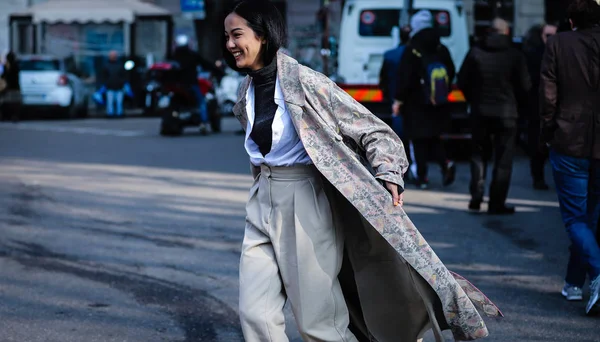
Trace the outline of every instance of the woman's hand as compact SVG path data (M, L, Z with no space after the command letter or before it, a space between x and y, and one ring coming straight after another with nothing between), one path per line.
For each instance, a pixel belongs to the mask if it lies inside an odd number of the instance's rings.
M385 185L388 191L392 194L393 202L394 206L403 206L403 194L404 193L398 194L398 185L390 182L385 182Z

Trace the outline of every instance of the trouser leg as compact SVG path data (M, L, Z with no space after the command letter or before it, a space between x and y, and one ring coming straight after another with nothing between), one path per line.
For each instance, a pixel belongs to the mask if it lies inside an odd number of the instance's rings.
M116 115L119 116L123 115L123 110L124 96L124 92L122 91L115 91L116 112Z
M330 204L325 192L322 181L319 177L308 180L289 182L271 181L273 192L273 209L271 217L273 223L271 235L285 288L300 333L304 341L331 341L350 342L358 341L349 329L349 314L338 278L343 259L344 240L342 231L334 226Z
M114 115L115 97L115 91L109 90L106 93L106 112L108 116L110 116Z
M504 206L507 198L512 174L513 160L515 151L517 127L516 122L507 121L502 123L502 127L495 132L494 137L494 153L495 153L493 174L490 189L490 196L489 207L494 208L499 208Z
M563 221L573 245L575 252L579 254L573 261L580 260L588 270L591 279L600 275L600 248L590 225L594 220L589 217L597 217L594 210L587 207L590 205L597 207L598 204L591 201L588 191L593 191L600 195L600 189L591 190L590 181L589 161L582 159L565 156L551 150L550 157ZM577 266L574 261L571 267ZM569 270L568 274L573 273L573 270ZM572 284L579 286L583 284Z
M239 307L240 319L245 341L250 342L273 342L288 341L285 331L285 321L283 310L286 298L284 292L275 253L268 232L268 223L264 216L268 214L269 207L262 200L262 205L259 197L258 182L253 187L247 206L247 220L240 264L240 286Z
M428 165L430 142L426 139L421 138L419 139L413 139L412 141L413 143L414 153L417 165L417 176L419 182L426 182L428 179Z
M472 200L476 202L482 202L485 191L485 182L488 162L491 157L492 149L491 139L483 122L477 121L474 120L474 124L472 126L472 148L470 162L471 179L470 184L470 192Z
M528 133L529 146L530 166L531 175L534 182L545 182L544 169L544 165L546 160L548 156L546 152L540 150L539 146L540 128L540 122L536 120L530 120L529 124Z

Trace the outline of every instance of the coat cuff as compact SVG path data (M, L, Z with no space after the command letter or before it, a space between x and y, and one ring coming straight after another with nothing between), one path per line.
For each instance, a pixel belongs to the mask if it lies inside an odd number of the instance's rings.
M396 173L390 172L383 174L378 174L374 177L385 187L385 186L384 182L388 182L396 184L399 187L398 192L400 194L404 192L404 181L401 175Z

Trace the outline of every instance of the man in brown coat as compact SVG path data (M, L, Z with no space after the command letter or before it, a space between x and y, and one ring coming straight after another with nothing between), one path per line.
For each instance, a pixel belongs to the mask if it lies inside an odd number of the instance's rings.
M600 213L600 57L600 0L575 0L569 7L568 14L574 31L562 32L549 39L547 45L542 64L540 89L541 131L541 142L550 148L550 160L553 170L562 217L572 244L570 258L562 294L570 300L582 299L581 291L586 279L586 270L590 278L590 298L586 308L586 315L600 313L600 248L594 233Z

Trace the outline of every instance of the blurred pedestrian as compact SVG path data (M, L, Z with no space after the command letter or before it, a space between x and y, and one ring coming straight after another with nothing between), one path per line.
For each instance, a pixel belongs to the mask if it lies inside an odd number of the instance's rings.
M454 182L456 169L454 163L448 160L440 135L449 127L450 119L450 114L446 105L451 83L455 76L455 67L447 47L441 43L439 33L433 28L433 16L429 10L421 10L411 17L411 38L402 57L398 68L397 87L392 111L394 115L398 115L402 110L403 120L403 135L412 142L417 166L417 185L422 189L426 189L429 183L428 176L428 162L431 156L439 164L442 172L443 186L449 186Z
M200 119L200 134L207 134L209 131L209 122L208 109L205 97L200 87L198 77L198 66L207 72L211 72L216 76L221 75L219 69L212 63L190 47L189 38L185 35L180 35L176 37L176 47L174 52L173 59L179 64L181 73L180 80L193 94L199 107Z
M451 329L457 338L473 339L487 335L485 324L452 275L439 260L403 212L403 175L408 165L401 141L388 125L367 110L326 76L310 69L278 51L287 41L285 22L274 4L267 0L243 0L236 3L224 20L223 53L228 64L235 70L246 70L248 74L240 89L234 113L246 131L245 148L249 155L254 181L246 208L247 214L240 266L240 318L245 342L288 341L285 331L284 304L289 300L301 337L307 341L352 341L376 339L380 341L416 341L426 329L433 328L438 341L442 341L441 329ZM469 294L484 301L492 311L497 310L481 293L462 280ZM365 165L354 151L364 151Z
M568 6L568 14L573 30L559 33L548 40L542 64L540 85L541 103L541 143L550 147L550 162L552 166L562 218L572 243L565 282L562 292L567 299L575 300L582 299L581 290L585 282L587 272L590 278L590 298L585 311L588 315L600 313L599 297L600 293L600 249L594 233L600 214L600 25L600 0L575 0Z
M117 51L110 51L109 55L109 59L104 69L104 81L106 89L106 116L110 118L116 117L121 119L123 116L124 88L127 80L126 77L126 71L123 63L119 63L119 57Z
M402 56L405 51L406 45L410 38L410 26L406 25L400 29L400 42L398 46L384 52L384 60L380 69L379 82L379 86L383 94L384 101L392 104L397 88L398 67ZM401 139L404 145L407 149L407 158L409 165L407 172L406 181L409 182L414 182L417 176L412 174L410 166L412 162L409 148L410 142L404 134L403 125L403 119L401 113L392 113L392 127L396 133Z
M530 91L531 83L524 54L512 46L509 25L505 20L497 18L493 20L491 32L481 46L472 48L466 57L458 77L459 85L471 106L472 143L470 197L469 209L479 211L483 201L486 175L488 164L494 156L494 166L489 196L488 213L498 215L513 214L516 209L505 205L510 185L516 143L518 110L519 102L523 103Z
M547 39L557 33L557 26L549 24L544 25L536 25L529 30L524 46L524 51L527 58L528 68L532 84L529 96L527 117L528 121L528 149L530 160L530 168L533 184L533 188L537 190L548 190L549 188L545 181L544 168L544 164L548 157L548 148L539 148L540 125L539 112L539 90L541 63Z
M3 70L1 77L2 81L0 87L0 102L2 107L0 113L2 120L11 120L14 122L19 122L21 115L21 102L20 71L16 55L14 52L11 51L6 54Z
M398 46L384 52L382 65L379 76L379 86L383 94L384 100L389 102L391 104L396 93L396 88L398 73L398 69L401 58L410 39L410 33L411 31L410 26L403 26L400 31L400 42Z

